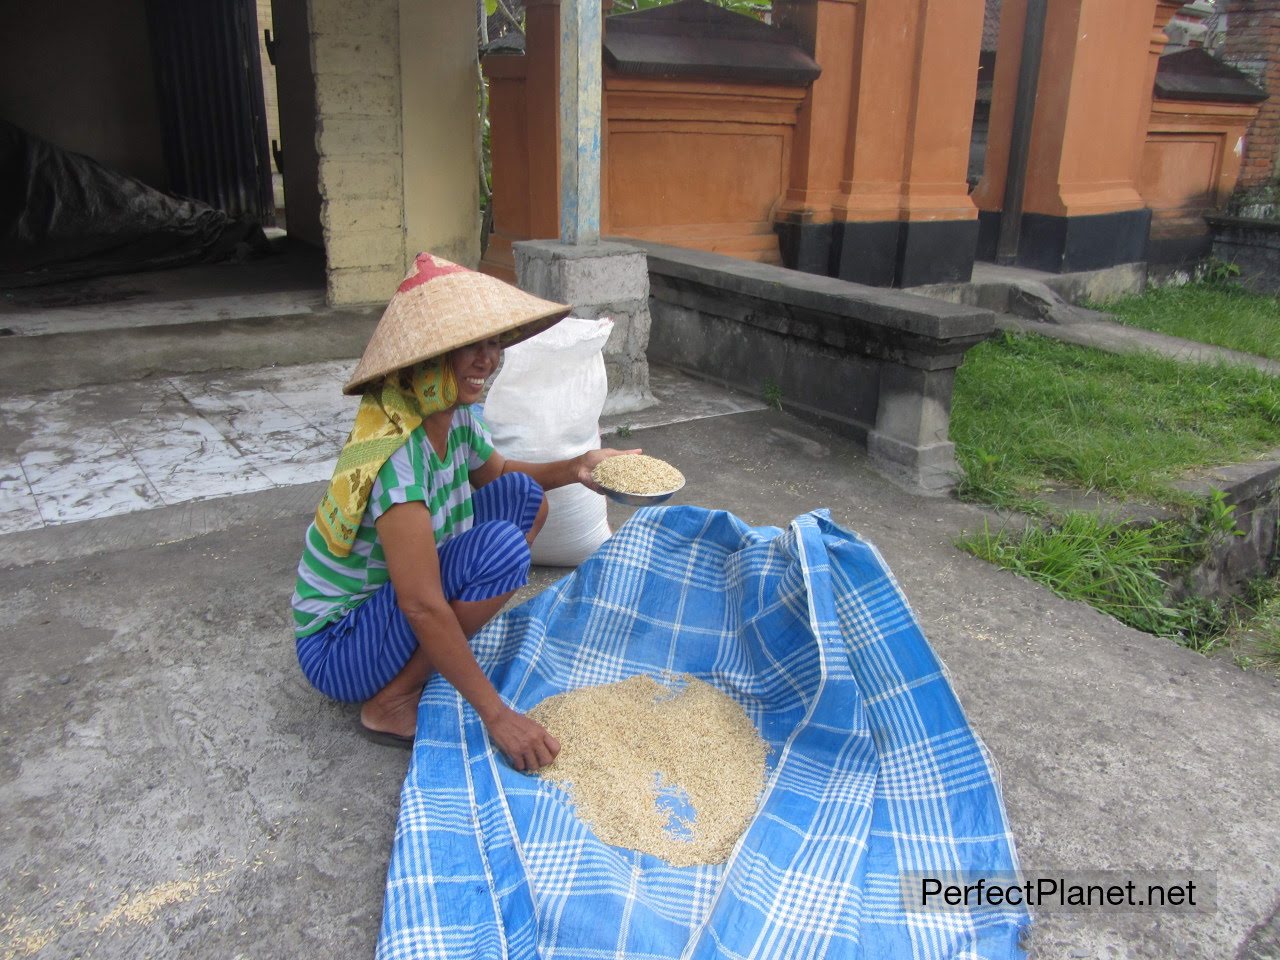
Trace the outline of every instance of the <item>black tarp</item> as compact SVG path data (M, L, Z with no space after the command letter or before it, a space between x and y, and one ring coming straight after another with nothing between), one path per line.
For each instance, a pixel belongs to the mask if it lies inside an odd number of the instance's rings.
M267 250L266 238L259 224L236 219L202 202L173 196L106 167L86 156L60 149L0 119L0 288L22 287L240 257Z

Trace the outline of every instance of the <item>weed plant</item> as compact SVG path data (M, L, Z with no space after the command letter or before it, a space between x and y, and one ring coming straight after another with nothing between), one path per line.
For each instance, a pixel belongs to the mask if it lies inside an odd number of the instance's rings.
M1066 599L1083 601L1129 625L1147 632L1169 636L1179 633L1179 611L1165 605L1166 584L1161 571L1177 557L1176 537L1167 524L1141 527L1082 512L1069 513L1053 525L1030 525L1019 535L984 528L957 541L958 546L987 561L1041 583Z
M1265 670L1280 675L1280 580L1272 576L1254 581L1246 592L1240 607L1223 637L1223 645L1230 649L1238 665L1245 668Z
M1121 323L1167 334L1198 342L1280 360L1280 298L1251 292L1210 273L1211 279L1205 282L1149 290L1140 296L1128 297L1094 306L1113 315Z
M1142 525L1082 512L1072 512L1029 527L1016 535L1006 530L993 531L987 523L981 532L959 537L955 545L991 563L1041 583L1066 599L1085 602L1131 627L1175 640L1206 655L1216 649L1238 620L1237 613L1217 600L1195 597L1170 605L1168 578L1184 571L1197 559L1205 542L1189 539L1197 528L1183 523L1166 521ZM1280 599L1276 605L1277 635L1280 639Z

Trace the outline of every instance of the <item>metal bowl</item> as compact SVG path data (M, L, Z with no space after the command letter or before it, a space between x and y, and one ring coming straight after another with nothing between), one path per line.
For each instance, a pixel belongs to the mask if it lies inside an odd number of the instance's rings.
M665 502L682 489L685 484L683 480L678 486L668 491L654 494L640 494L624 493L601 486L601 489L608 498L619 503L632 506L655 506Z

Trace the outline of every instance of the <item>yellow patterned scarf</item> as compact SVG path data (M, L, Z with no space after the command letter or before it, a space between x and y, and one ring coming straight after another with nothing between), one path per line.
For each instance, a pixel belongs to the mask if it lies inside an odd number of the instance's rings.
M445 357L438 357L390 375L366 388L357 412L353 428L339 456L332 478L315 514L315 525L333 555L344 557L350 554L377 475L384 464L407 440L410 435L429 415L451 408L458 398L457 381Z

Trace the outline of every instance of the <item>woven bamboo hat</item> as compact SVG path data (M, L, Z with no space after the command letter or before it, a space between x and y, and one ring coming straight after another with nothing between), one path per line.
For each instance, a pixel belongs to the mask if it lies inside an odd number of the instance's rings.
M423 252L389 302L353 374L343 389L346 394L358 394L366 385L390 373L465 345L498 336L506 347L537 334L567 316L571 307L538 298L502 281Z

